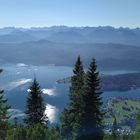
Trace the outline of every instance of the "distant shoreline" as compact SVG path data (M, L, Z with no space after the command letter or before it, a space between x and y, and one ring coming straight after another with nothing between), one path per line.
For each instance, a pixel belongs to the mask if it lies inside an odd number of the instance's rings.
M102 75L101 78L101 90L104 91L127 91L132 89L136 89L140 88L140 73L138 72L136 73L128 73L124 74L110 75ZM59 84L61 84L70 83L71 77L67 77L67 78L57 80L56 82Z

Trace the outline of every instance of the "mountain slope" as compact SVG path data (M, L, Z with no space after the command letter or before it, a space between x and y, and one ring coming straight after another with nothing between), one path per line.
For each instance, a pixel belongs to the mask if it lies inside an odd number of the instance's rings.
M73 65L74 62L78 55L82 55L81 56L85 64L88 65L92 57L96 58L98 63L100 67L107 68L136 68L140 66L140 62L139 64L140 58L140 47L116 44L92 44L94 43L89 44L85 44L65 43L56 43L44 40L40 40L42 41L35 41L23 43L1 43L0 46L0 58L1 62L15 63L19 63L19 62L38 65L50 64L63 65Z

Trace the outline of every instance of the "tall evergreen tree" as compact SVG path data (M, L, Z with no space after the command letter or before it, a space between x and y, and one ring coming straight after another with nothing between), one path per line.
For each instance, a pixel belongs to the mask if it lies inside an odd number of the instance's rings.
M8 125L8 120L9 118L8 113L8 109L10 109L10 106L7 105L7 99L4 98L4 91L2 90L0 90L0 139L3 140L5 139L7 133ZM1 69L0 74L2 71Z
M94 58L90 64L89 68L86 75L85 90L84 104L85 104L84 112L83 123L83 130L82 137L79 139L88 140L98 140L103 139L102 128L102 121L103 113L101 108L102 104L102 100L101 96L102 92L100 90L100 85L99 72L97 71L97 67L95 59Z
M0 121L7 121L9 118L8 113L8 109L10 109L10 106L7 105L7 102L8 100L4 98L4 93L3 95L4 91L2 90L0 90Z
M115 116L112 128L112 138L113 140L117 140L118 139L117 130L117 121Z
M44 114L46 107L43 100L41 93L42 95L42 93L40 89L39 83L35 80L37 79L35 77L34 80L32 84L29 89L30 89L29 96L27 99L27 105L26 116L27 116L25 120L25 123L26 121L27 125L40 124L47 123L48 119L48 117Z
M62 134L63 136L68 138L71 139L74 137L75 139L79 139L78 138L80 134L82 122L82 117L84 104L83 104L84 86L84 73L83 66L80 57L80 55L77 59L74 70L73 71L74 74L71 79L71 83L69 96L70 100L69 105L64 111L62 114L61 121L62 119Z

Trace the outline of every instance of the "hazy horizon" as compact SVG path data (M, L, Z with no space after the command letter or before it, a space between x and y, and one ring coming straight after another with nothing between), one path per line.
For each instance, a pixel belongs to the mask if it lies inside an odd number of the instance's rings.
M21 28L25 29L40 28L48 28L57 27L61 27L76 28L86 28L84 27L93 28L106 27L110 27L116 29L122 28L127 29L127 28L130 29L135 29L140 28L140 26L134 27L124 26L120 26L116 27L111 25L101 25L93 26L95 25L91 26L93 25L89 26L83 25L79 26L75 26L63 25L59 25L55 24L57 25L45 26L31 26L27 27L21 26L5 26L1 27L0 25L0 29L9 28L16 28L20 29Z

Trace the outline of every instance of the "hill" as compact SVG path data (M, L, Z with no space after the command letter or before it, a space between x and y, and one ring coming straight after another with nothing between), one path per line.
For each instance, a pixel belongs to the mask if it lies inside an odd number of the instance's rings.
M102 91L127 91L132 89L136 89L140 88L140 73L126 73L126 74L110 75L101 75L101 87ZM71 79L71 77L67 77L69 78L66 78L58 80L57 81L58 84L69 83Z

